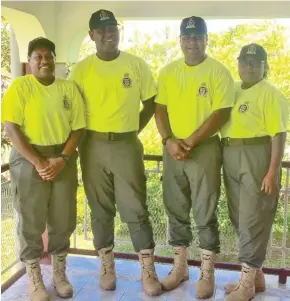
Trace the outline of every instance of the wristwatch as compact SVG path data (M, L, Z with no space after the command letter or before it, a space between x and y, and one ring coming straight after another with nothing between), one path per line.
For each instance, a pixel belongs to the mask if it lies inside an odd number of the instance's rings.
M172 138L172 136L166 136L166 137L162 139L162 144L165 146L168 140Z
M68 156L64 154L60 154L59 157L60 157L64 160L65 164L68 164L69 156Z

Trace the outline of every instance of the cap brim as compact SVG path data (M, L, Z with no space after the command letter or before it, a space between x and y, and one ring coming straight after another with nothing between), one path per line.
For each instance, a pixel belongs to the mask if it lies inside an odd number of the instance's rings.
M265 58L261 58L259 55L251 54L243 54L237 57L238 60L242 58L248 57L252 57L257 61L263 62L264 60L266 63L266 59Z
M192 34L201 35L206 35L207 33L208 32L204 32L204 31L191 28L187 29L183 29L180 33L182 35Z
M111 26L117 26L120 24L116 21L112 20L107 20L109 21L105 21L100 24L94 25L90 28L93 29L103 28L102 27L113 25Z

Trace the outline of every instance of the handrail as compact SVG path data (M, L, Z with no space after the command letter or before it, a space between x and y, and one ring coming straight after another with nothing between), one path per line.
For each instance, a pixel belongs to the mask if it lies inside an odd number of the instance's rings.
M282 161L282 168L290 168L290 161Z
M163 160L163 156L161 155L157 155L145 154L144 157L144 161L149 161L162 162ZM6 163L1 165L1 173L5 172L9 170L9 163ZM285 168L290 168L290 161L283 161L282 163L282 167Z

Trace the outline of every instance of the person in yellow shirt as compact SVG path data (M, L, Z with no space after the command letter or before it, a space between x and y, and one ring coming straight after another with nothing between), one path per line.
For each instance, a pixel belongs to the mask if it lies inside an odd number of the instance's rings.
M241 81L237 82L235 88L235 105L231 113L230 119L221 130L223 149L223 173L228 204L230 218L238 235L240 244L239 260L242 264L242 272L239 284L228 284L225 288L229 294L225 300L229 301L247 301L255 297L255 292L265 291L265 280L261 268L265 259L267 246L278 203L281 162L283 155L286 137L287 124L289 117L289 106L286 99L278 89L266 80L268 70L267 53L261 45L250 44L243 47L238 58L238 65Z
M161 293L161 287L156 274L154 264L154 249L155 245L146 202L146 179L143 160L143 147L137 135L146 125L154 114L154 98L156 94L156 87L151 73L147 64L141 59L133 55L119 50L119 31L114 14L106 10L100 10L92 14L89 22L90 36L96 45L96 53L89 56L77 64L73 69L70 76L77 84L85 102L87 122L86 136L81 145L81 165L85 192L91 209L92 229L94 237L94 245L101 258L100 287L106 290L114 290L116 286L116 277L113 252L114 240L114 219L117 207L122 220L127 223L135 251L138 253L142 269L142 281L145 292L149 295L157 295ZM140 105L142 101L143 107L140 113Z
M29 281L29 293L32 301L45 301L50 299L43 282L40 267L40 259L42 255L42 236L47 224L48 232L48 252L52 254L53 270L53 280L57 293L61 297L72 297L73 289L66 276L65 269L65 262L70 243L70 237L76 227L77 157L76 148L86 125L83 100L76 86L73 82L61 79L56 79L54 75L55 65L55 44L46 38L36 38L29 43L28 50L28 59L32 74L20 77L14 80L4 95L2 102L2 122L13 146L10 157L10 169L12 190L14 197L14 203L18 216L18 223L17 230L20 246L20 259L25 263Z
M156 121L164 147L164 170L163 181L164 203L169 220L170 230L170 243L173 247L174 257L174 266L168 277L161 281L163 288L169 290L176 288L181 282L188 279L187 248L192 240L192 236L190 220L190 212L193 208L193 215L198 231L202 261L199 280L197 284L196 295L200 298L210 298L214 291L214 264L217 254L220 250L220 245L216 210L220 194L221 174L221 151L220 140L217 133L222 125L228 120L230 111L234 103L234 83L229 71L220 63L206 54L207 36L207 27L205 22L202 18L193 16L182 20L180 28L180 44L184 57L167 65L161 70L158 83L158 95L156 99Z

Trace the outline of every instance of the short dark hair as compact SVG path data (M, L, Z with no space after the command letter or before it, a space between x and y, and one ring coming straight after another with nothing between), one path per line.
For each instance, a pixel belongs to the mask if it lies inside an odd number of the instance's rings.
M55 44L51 41L47 39L42 37L39 37L29 42L28 49L28 57L30 57L33 51L38 48L45 48L49 49L56 57L55 47Z
M267 61L265 64L265 70L263 76L264 79L267 79L268 78L269 66Z

